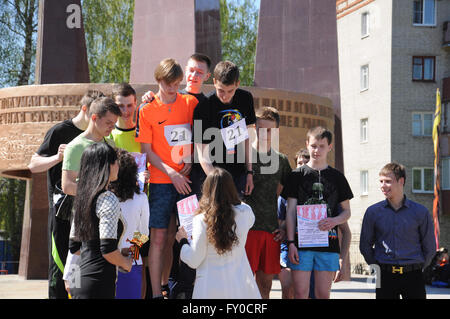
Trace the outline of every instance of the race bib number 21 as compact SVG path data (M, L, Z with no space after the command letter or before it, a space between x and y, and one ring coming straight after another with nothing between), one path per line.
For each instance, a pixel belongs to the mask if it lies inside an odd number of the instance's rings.
M247 127L245 120L246 119L243 119L239 121L228 127L221 129L221 134L225 145L227 149L233 149L235 145L236 145L249 138Z
M164 127L164 134L167 141L170 146L175 146L191 144L192 142L192 137L191 128L190 124L181 124L177 125L168 125Z

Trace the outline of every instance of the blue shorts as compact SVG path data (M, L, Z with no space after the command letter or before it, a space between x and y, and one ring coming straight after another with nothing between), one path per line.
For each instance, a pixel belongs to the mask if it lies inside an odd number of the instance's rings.
M150 211L149 228L168 228L168 227L172 214L177 214L177 207L176 203L180 200L186 197L186 196L178 193L173 184L161 184L149 183L149 205Z
M292 264L289 259L286 266L292 270L309 271L317 270L315 271L330 271L332 272L340 270L339 261L339 253L323 252L307 250L298 250L299 258L299 264Z

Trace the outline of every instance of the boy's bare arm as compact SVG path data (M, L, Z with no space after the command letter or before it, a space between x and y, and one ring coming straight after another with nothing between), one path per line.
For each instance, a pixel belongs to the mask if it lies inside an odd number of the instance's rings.
M249 138L245 140L245 159L247 171L252 171L252 162L253 164L252 155L252 147L253 143L256 138L256 131L255 126L256 125L252 124L247 126L248 131L249 135ZM252 193L254 186L253 179L253 175L251 174L247 174L247 178L245 190L245 195L249 195Z
M209 157L209 144L207 144L195 143L195 148L198 155L198 159L201 166L206 175L211 172L214 168L211 161Z
M78 175L78 171L66 170L62 170L62 177L61 181L62 187L62 191L66 194L73 196L76 196L77 188L77 182L76 182Z
M286 238L289 242L295 240L296 217L297 198L288 198L286 216L286 231L287 233ZM299 260L297 248L293 246L289 243L288 245L289 253L289 258L292 263L297 264L299 263Z
M348 255L350 247L352 236L350 228L347 222L344 223L339 225L338 227L342 234L340 249L340 259L346 259Z
M338 221L338 225L340 225L348 221L351 216L350 203L349 199L344 201L340 203L340 204L342 211L339 215L334 218Z
M332 217L327 218L320 221L319 220L318 226L320 230L324 231L328 231L332 229L336 226L340 225L346 222L350 218L351 214L349 200L346 200L340 203L342 210L340 214L338 216Z
M55 155L51 156L42 156L36 153L33 155L29 164L28 167L32 173L37 173L44 172L48 170L62 161L63 159L64 150L66 146L66 144L62 144L60 145L59 146L58 151Z
M293 198L288 198L285 223L286 225L287 240L294 240L295 236L296 218L296 213L297 199Z

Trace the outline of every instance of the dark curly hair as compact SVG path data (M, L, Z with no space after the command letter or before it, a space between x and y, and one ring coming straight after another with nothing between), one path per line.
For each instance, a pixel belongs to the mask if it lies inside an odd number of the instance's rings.
M118 179L115 181L110 183L108 189L115 194L118 198L121 203L129 199L133 198L134 194L139 194L140 190L137 181L137 172L138 170L136 162L132 154L123 149L117 149L117 153L119 166Z
M239 241L235 231L236 230L235 213L232 205L239 205L241 202L232 178L230 174L226 170L219 168L215 168L207 177L203 185L202 192L203 194L200 200L197 214L204 213L204 220L207 226L207 236L208 240L215 248L219 255L223 254L231 250L234 245L238 244Z

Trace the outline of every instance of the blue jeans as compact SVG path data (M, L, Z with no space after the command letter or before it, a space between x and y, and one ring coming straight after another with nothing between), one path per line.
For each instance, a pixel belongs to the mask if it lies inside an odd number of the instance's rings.
M150 213L149 228L168 228L171 216L173 214L177 215L177 207L176 203L180 200L186 197L186 196L178 193L173 184L159 184L149 183L149 201Z

